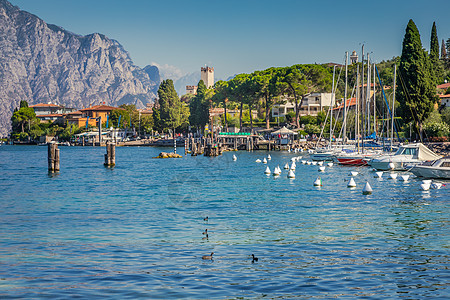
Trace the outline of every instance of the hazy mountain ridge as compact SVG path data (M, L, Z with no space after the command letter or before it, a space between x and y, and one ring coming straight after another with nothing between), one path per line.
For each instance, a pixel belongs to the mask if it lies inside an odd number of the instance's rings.
M56 25L48 24L34 15L24 11L4 0L0 0L0 136L6 135L10 127L10 118L13 111L22 99L31 104L51 102L69 107L80 108L104 102L109 105L115 106L126 103L131 103L141 107L155 98L159 83L159 76L157 68L151 68L152 78L142 69L134 65L129 55L118 42L98 33L83 36L72 33Z

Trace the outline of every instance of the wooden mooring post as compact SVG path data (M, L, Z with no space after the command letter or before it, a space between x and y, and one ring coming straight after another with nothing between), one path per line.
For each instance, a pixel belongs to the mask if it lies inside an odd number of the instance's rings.
M107 152L105 155L105 161L104 165L107 167L114 167L115 165L115 146L117 146L113 143L111 143L107 142L106 146L106 150Z
M56 143L53 142L48 144L48 171L52 173L61 171L60 170L60 153L58 147Z

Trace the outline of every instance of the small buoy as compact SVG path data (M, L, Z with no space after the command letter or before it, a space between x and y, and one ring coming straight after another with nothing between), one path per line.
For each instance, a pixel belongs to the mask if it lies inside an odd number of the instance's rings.
M312 165L317 165L317 163L318 162L314 161L313 160Z
M377 175L373 177L383 178L382 177L383 173L384 172L380 171L375 173Z
M291 167L291 168L289 169L294 170L296 169L296 165L295 162L292 162Z
M281 174L281 170L278 165L274 170L273 174L274 176L278 176Z
M288 173L287 177L291 179L295 178L295 174L291 169Z
M302 156L298 156L297 159L297 161L301 160L303 157Z
M307 165L311 165L311 161L307 161L306 163Z
M234 154L233 156L233 161L236 161L237 159L237 158Z
M431 186L432 180L422 180L422 183L426 184L430 184Z
M319 161L317 164L320 166L324 165L323 164L323 161Z
M269 154L267 158L267 160L271 160L271 155Z
M333 162L329 162L327 165L329 166L327 167L332 167L333 166Z
M289 164L287 162L284 167L284 169L289 169Z
M319 172L324 172L326 167L324 166L320 166L319 168Z
M370 182L366 182L366 183L362 191L363 194L366 195L372 194L372 190L373 191L369 183Z
M294 157L292 157L291 160L291 162L295 162L296 158Z
M430 189L431 184L429 183L422 183L421 185L420 183L420 188L421 186L422 190L426 191Z
M376 168L372 168L372 171L375 172L378 170Z
M347 186L347 187L351 188L356 187L356 183L353 177L351 177Z
M263 158L263 163L266 164L267 162L266 158Z
M320 176L314 181L313 185L314 183L314 186L322 186L322 181L320 177Z
M397 173L390 173L389 175L391 179L396 179L398 175Z
M406 174L407 175L404 174L402 175L400 175L401 180L405 182L407 182L409 179L410 175Z
M302 164L306 164L306 160L302 160L302 162L301 160Z
M269 175L271 174L270 168L267 166L265 171L264 174Z
M351 171L350 174L352 176L357 176L359 173L356 171Z
M260 159L256 159L255 162L257 163L261 163L261 160Z
M390 162L388 165L389 169L394 170L395 168L395 166L393 162Z
M431 184L431 188L436 189L440 189L443 185L442 183L435 182Z

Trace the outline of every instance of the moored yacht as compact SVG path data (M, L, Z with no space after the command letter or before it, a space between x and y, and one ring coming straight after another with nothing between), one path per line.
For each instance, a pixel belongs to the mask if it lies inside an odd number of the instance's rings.
M440 159L436 160L432 162L427 162L419 165L415 165L410 171L415 175L419 177L431 178L435 178L450 179L450 156L447 156Z
M406 170L411 167L422 163L428 161L432 161L441 158L440 156L436 154L421 143L412 144L404 145L400 146L398 150L395 154L387 155L382 155L371 160L370 159L369 165L376 169L381 170Z

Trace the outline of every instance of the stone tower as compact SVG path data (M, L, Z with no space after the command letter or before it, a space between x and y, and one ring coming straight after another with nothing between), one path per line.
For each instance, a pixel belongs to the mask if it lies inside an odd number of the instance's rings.
M206 66L201 68L201 79L205 84L207 88L211 88L214 84L214 68Z
M351 57L350 55L351 64L357 63L358 61L358 56L356 52L357 51L353 51Z

